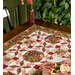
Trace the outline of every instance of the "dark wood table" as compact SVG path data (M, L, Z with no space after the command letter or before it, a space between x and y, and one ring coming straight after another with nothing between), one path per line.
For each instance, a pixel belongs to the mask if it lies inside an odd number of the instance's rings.
M3 35L3 43L4 43L16 35L20 33L25 30L31 26L29 23L29 21L25 23L14 29L7 33ZM62 26L64 25L53 24L49 22L47 22L40 20L35 20L35 24L37 24L41 26L47 27L55 29L69 33L71 33L71 28L70 27Z

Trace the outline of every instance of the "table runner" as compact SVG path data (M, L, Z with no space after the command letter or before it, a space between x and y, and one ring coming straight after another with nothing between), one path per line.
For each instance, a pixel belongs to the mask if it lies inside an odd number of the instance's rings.
M52 60L55 58L71 58L71 34L65 33L67 32L59 31L51 28L43 27L35 24L26 30L17 35L5 43L3 45L3 74L5 75L5 74L9 75L7 74L11 75L9 74L14 75L33 75L35 74L40 75L41 70L41 66L40 68L41 64L43 64L45 62ZM29 53L29 56L32 52L36 53L35 56L31 57L31 58L26 55L27 52ZM38 54L38 53L39 52L43 53L43 55ZM36 57L37 60L36 61L34 57ZM30 60L34 60L34 62L32 61ZM30 52L28 52L28 51L32 51ZM25 59L29 58L28 59L28 60ZM35 51L39 51L37 52Z

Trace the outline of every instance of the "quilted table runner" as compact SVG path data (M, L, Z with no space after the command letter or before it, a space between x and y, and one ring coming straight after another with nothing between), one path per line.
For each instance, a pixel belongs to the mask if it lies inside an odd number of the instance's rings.
M67 32L58 31L54 29L44 27L36 25L35 23L34 25L29 28L26 30L17 35L5 43L3 45L3 75L36 75L34 74L38 75L43 75L41 74L40 74L41 68L40 69L41 64L43 64L45 62L52 60L56 58L71 58L71 34L65 33Z

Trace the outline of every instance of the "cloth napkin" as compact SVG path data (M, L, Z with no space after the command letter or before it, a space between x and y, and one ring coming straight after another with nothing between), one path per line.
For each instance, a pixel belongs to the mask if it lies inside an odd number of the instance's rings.
M52 68L53 69L55 69L55 63L53 62L45 62L41 67L42 70L45 75L51 75ZM63 64L67 64L69 67L69 71L66 73L62 73L59 69L58 74L59 75L71 75L71 59L67 59L69 60L65 60L61 62L61 66Z

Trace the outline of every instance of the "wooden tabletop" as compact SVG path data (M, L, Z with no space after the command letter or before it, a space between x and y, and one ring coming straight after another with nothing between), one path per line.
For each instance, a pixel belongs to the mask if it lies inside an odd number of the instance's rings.
M20 33L25 30L31 26L29 23L29 21L25 23L14 29L7 33L3 35L3 43L4 43L16 35ZM64 25L53 24L49 22L47 22L40 20L35 20L35 24L39 24L38 25L46 27L55 29L69 33L71 33L71 28L70 27L62 26Z

